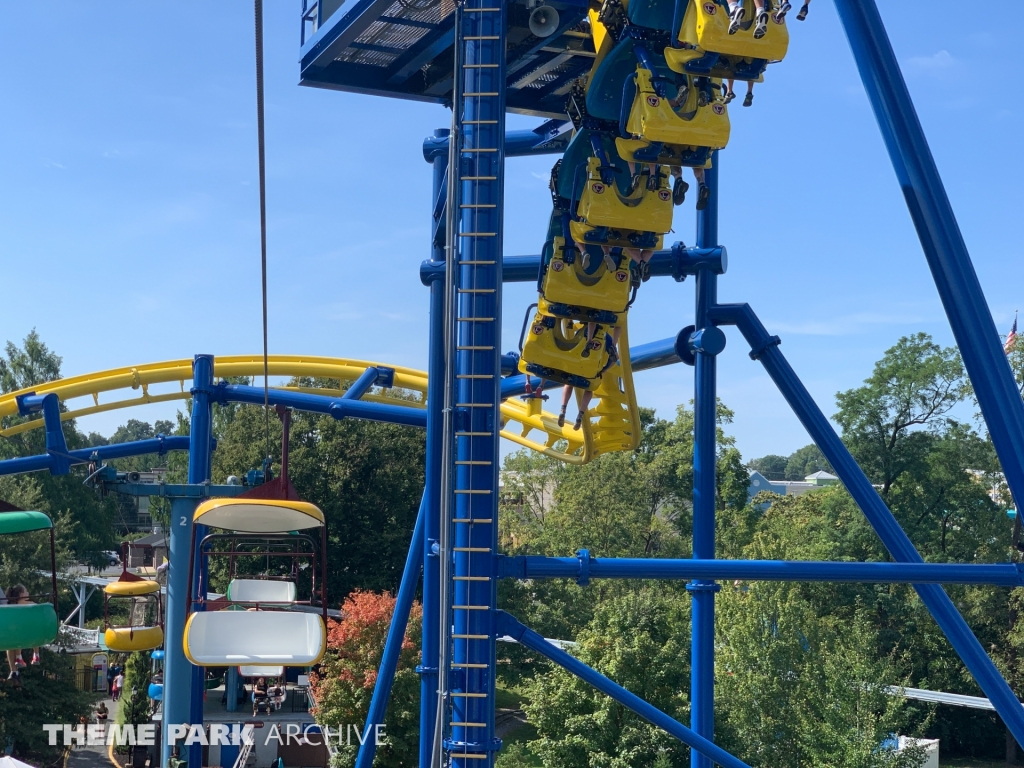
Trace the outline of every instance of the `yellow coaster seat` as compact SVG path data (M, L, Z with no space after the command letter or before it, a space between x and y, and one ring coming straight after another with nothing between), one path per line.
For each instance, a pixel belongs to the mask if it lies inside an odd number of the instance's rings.
M694 167L705 165L714 149L724 148L730 136L721 82L672 70L658 48L663 48L644 30L629 25L615 45L606 39L589 78L585 104L588 117L618 124L617 150L624 160ZM646 13L650 22L658 22L656 14ZM673 105L681 93L684 97L682 103ZM640 141L636 144L625 144L620 140Z
M644 162L655 162L676 166L704 166L713 150L726 148L730 137L730 123L723 92L716 82L710 88L706 78L693 78L683 75L687 90L685 99L674 108L672 102L677 94L659 95L650 70L638 66L632 81L627 81L624 96L624 109L631 85L633 96L628 115L623 114L622 136L616 139L616 149L623 159ZM698 80L704 80L704 85L698 85Z
M572 221L570 225L570 232L573 240L579 243L598 244L611 247L650 249L659 249L663 247L664 237L651 232L639 232L591 226L584 222Z
M773 10L769 10L768 31L761 39L753 37L756 15L754 0L743 0L745 11L744 22L735 35L729 35L729 10L726 0L692 0L687 9L677 38L690 48L665 47L665 57L669 67L677 72L743 80L759 80L768 62L780 62L788 52L789 35L785 20L777 21Z
M590 270L584 267L583 254L574 249L566 250L564 237L554 237L551 258L544 266L541 295L547 303L547 313L576 320L615 324L618 320L618 314L626 311L630 292L630 259L621 252L608 257L612 264L603 257L590 256Z
M608 363L608 346L610 341L603 325L596 325L592 339L587 340L587 323L553 316L542 311L545 307L540 307L525 330L521 356L518 366L521 372L583 389L592 389L599 381L601 372Z
M592 227L603 227L623 233L619 237L629 240L628 232L663 234L671 231L673 208L670 175L666 169L660 171L656 189L650 191L644 177L632 192L629 188L630 180L627 173L625 180L615 179L609 184L602 177L602 163L597 157L591 157L587 163L585 180L579 187L578 203L576 207L576 220ZM574 239L586 241L585 237L578 237L573 233Z

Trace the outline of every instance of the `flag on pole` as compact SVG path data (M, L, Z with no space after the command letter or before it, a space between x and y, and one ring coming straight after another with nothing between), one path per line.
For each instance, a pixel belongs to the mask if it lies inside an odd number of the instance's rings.
M1017 318L1016 315L1011 330L1008 335L1004 344L1004 353L1009 354L1014 345L1017 334Z

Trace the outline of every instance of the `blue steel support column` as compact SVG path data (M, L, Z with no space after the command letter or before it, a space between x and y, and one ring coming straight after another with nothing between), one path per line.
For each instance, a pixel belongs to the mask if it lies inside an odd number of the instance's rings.
M500 379L500 350L505 92L505 49L507 4L498 0L469 0L457 14L457 99L454 103L458 165L453 171L459 182L456 257L457 316L454 513L453 517L452 654L448 688L451 695L449 737L445 746L455 768L491 768L497 746L494 735L495 643L492 623L497 600L494 567L497 539Z
M428 768L431 764L431 753L436 725L440 620L440 578L438 557L432 549L440 537L441 515L440 497L445 367L444 349L445 345L445 282L441 280L430 281L427 405L427 426L424 498L426 502L424 514L423 561L423 597L421 679L419 765ZM433 179L432 212L432 239L430 264L441 264L443 271L445 261L444 240L437 240L438 225L446 219L442 203L448 164L447 151L431 155ZM448 135L448 129L437 129L435 137Z
M214 389L213 373L214 359L212 355L196 355L193 365L193 386L191 390L193 401L190 425L191 443L187 478L190 485L207 483L211 480L212 444L212 397ZM191 671L190 723L202 725L203 721L203 710L205 687L205 671L204 667L192 666ZM188 747L188 768L202 768L202 744L194 744ZM202 567L202 559L196 550L194 559L193 584L197 588ZM197 545L206 533L206 526L194 526ZM183 638L179 635L171 640L176 644L182 644ZM191 518L195 503L187 516ZM188 595L190 601L195 595Z
M720 305L712 311L712 318L716 323L737 325L752 348L751 357L760 361L811 437L831 465L894 559L902 562L922 563L923 559L797 376L778 347L779 339L770 335L747 304L739 305ZM916 584L915 588L934 619L1018 742L1024 746L1024 709L945 591L937 584Z
M978 279L874 0L836 0L836 5L901 186L932 274L1011 491L1017 502L1024 502L1024 407Z
M715 557L717 391L716 386L717 360L712 354L697 353L695 362L693 558L708 560ZM694 580L686 586L692 595L691 677L691 727L701 737L714 741L714 600L719 587L714 581ZM704 172L711 192L707 207L698 214L696 243L699 248L718 245L718 172L719 152L713 155L712 167ZM708 312L717 302L717 274L713 269L704 268L697 271L695 325L698 332L710 326ZM691 759L693 768L712 768L713 762L704 754L693 752Z
M161 764L166 768L171 752L168 736L170 726L192 722L191 705L192 666L184 655L183 641L186 613L189 600L188 590L192 519L197 499L177 497L171 500L171 523L168 536L169 542L167 584L166 589L165 646Z
M238 684L239 672L238 667L233 665L228 668L225 680L226 692L226 711L231 712L237 711L238 707Z

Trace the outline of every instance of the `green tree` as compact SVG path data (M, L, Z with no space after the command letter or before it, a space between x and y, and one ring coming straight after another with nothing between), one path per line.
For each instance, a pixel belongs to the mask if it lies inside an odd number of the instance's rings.
M78 723L81 717L90 714L92 695L78 690L74 680L74 667L71 657L42 649L40 665L27 667L21 673L19 686L7 681L0 686L0 744L14 743L14 756L33 764L52 765L59 762L63 750L62 746L49 747L47 733L42 726L48 723Z
M343 619L329 622L327 652L319 668L310 678L316 705L314 713L318 723L333 729L347 730L348 725L357 723L361 731L366 720L387 634L396 603L395 596L356 590L347 597L342 607ZM418 759L419 681L415 668L419 660L422 609L418 603L414 603L403 642L386 715L382 743L378 748L374 764L383 768L415 767ZM353 765L358 749L357 740L349 738L338 749L334 764L339 768ZM363 736L375 738L372 732Z
M786 481L802 481L809 475L819 471L833 471L819 448L815 444L810 444L796 451L787 458L784 473Z
M119 700L120 704L116 720L117 724L137 726L151 721L150 700L148 696L148 688L150 680L150 657L148 652L133 652L128 657L125 667L123 692ZM119 752L127 752L128 744L119 744L117 748Z
M685 765L689 748L578 678L557 667L537 676L528 687L524 709L539 735L529 748L550 768L632 768L636 766ZM621 595L601 604L587 628L580 635L573 655L681 722L688 719L689 656L688 652L689 634L688 601L675 600L661 589L647 588L634 593Z
M763 457L749 461L747 467L762 474L766 479L773 480L781 480L786 479L786 471L789 461L788 457L772 454Z
M0 357L0 391L8 393L31 387L41 383L59 379L62 358L50 350L41 340L35 328L23 340L21 349L12 342L8 341L5 348L5 357Z
M73 514L77 525L74 537L66 542L78 558L98 564L100 560L99 552L112 547L114 543L112 523L115 513L114 505L111 500L103 500L81 482L83 467L73 468L71 475L53 476L46 473L37 473L32 477L38 485L40 502L51 515ZM0 357L0 385L6 393L60 378L61 358L49 349L34 330L25 339L22 348L7 341L5 357ZM0 459L42 454L46 452L43 431L39 428L0 439ZM78 431L74 420L61 423L69 450L88 446L87 438ZM8 417L0 426L5 428L31 420L42 420L37 414L29 419L16 416Z
M917 750L897 754L878 745L903 725L902 700L887 693L886 686L900 684L901 676L896 659L878 656L874 631L868 618L858 611L852 621L837 622L818 616L793 584L757 583L724 590L720 595L718 615L717 698L721 711L719 740L725 748L751 764L798 768L806 765L869 768L885 766L921 766L924 756Z
M887 351L863 386L835 395L839 409L834 418L842 429L845 442L873 482L878 483L883 496L887 496L894 483L904 474L918 470L931 450L935 429L942 426L948 413L964 399L968 391L961 361L956 349L939 347L925 332L901 339Z

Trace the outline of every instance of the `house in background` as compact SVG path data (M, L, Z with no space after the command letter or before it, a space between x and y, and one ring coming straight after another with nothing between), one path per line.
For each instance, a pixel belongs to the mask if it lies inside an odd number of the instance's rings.
M765 491L785 496L798 496L816 489L836 484L840 481L836 476L824 471L819 471L805 477L803 481L770 481L758 471L748 470L750 478L748 488L748 501L753 499L756 494Z

